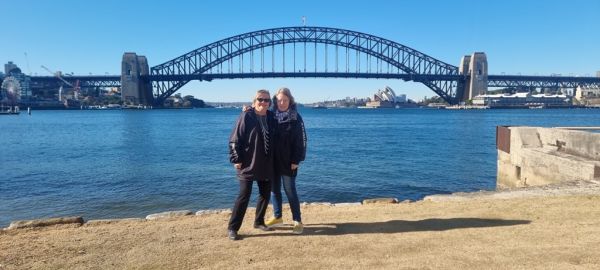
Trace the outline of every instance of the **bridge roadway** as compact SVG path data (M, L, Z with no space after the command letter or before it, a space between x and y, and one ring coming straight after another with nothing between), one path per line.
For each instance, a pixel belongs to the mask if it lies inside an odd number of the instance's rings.
M216 79L238 79L261 78L359 78L382 79L400 79L406 81L413 81L417 82L430 80L443 81L468 81L468 77L461 75L447 75L409 74L373 73L367 73L315 72L266 72L260 73L255 73L190 74L184 75L152 75L142 76L141 78L152 82L165 81L188 81L192 80L209 81ZM600 77L551 76L506 75L488 75L488 87L544 87L575 88L579 85L595 86L600 87ZM79 75L75 76L64 76L63 78L73 84L79 79L81 87L120 87L121 83L121 76L117 75ZM61 82L56 76L32 76L31 81L36 83L60 84Z

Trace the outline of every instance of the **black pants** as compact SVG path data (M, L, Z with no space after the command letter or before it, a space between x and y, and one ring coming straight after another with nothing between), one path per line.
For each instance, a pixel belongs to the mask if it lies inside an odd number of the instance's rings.
M249 181L239 180L240 187L240 191L234 205L228 227L229 230L238 231L241 226L247 209L252 191L253 182L257 183L259 190L259 195L257 199L256 212L254 225L264 225L264 218L269 202L271 187L270 181Z

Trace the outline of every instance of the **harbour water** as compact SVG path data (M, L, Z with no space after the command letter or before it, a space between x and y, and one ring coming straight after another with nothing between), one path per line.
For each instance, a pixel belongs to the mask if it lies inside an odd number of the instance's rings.
M228 162L227 140L239 113L239 109L196 109L192 110L35 111L28 115L0 118L0 227L5 227L12 220L81 215L86 219L140 217L162 211L187 209L193 210L231 207L238 189L232 166ZM500 125L565 126L600 126L600 111L587 109L525 110L467 110L457 111L422 109L386 109L376 110L342 109L316 110L305 108L300 111L305 121L308 139L307 159L301 166L297 182L300 199L304 202L358 202L365 198L384 197L415 200L434 194L494 189L496 169L495 126Z

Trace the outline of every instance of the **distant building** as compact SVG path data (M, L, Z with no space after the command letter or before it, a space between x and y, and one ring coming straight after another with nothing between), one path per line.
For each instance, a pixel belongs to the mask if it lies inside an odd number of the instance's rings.
M598 87L582 87L580 86L576 88L575 98L580 104L585 105L600 105L600 88Z
M5 76L8 76L13 70L18 69L17 65L15 64L11 61L10 61L4 65L4 73L8 75ZM21 71L19 70L18 72L20 73Z
M536 108L559 107L568 107L572 105L569 97L563 94L548 95L546 94L533 94L526 92L528 93L518 93L511 95L507 94L480 95L473 98L473 105L488 106L491 108Z
M600 71L597 71L596 73L596 77L600 77Z
M22 73L20 68L15 64L11 60L8 63L4 65L5 69L5 73L0 82L1 83L2 95L3 99L8 97L10 95L12 99L18 102L22 100L28 100L31 96L30 77Z
M374 95L372 100L366 103L365 107L370 108L388 108L401 107L405 107L410 104L407 102L407 98L405 94L397 95L396 94L391 87L387 86L382 90L378 90ZM415 104L409 103L413 105Z

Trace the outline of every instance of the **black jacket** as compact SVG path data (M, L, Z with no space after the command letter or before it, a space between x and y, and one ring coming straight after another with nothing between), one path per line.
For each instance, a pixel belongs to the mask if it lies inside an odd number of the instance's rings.
M268 134L263 133L257 116L254 110L241 113L232 132L229 140L230 160L231 163L242 163L241 169L237 169L237 176L239 180L254 180L267 181L274 178L273 158L274 154L274 138L276 130L277 122L274 118L272 112L267 111Z
M278 123L277 127L275 143L275 170L278 175L296 176L297 170L291 171L291 164L298 164L305 159L307 140L303 121L301 116L292 108L290 111L290 120L283 123Z

